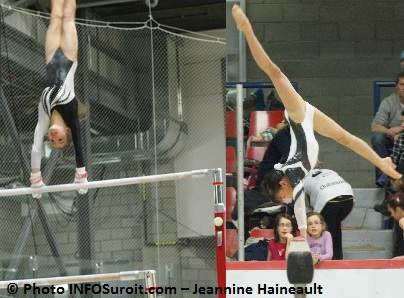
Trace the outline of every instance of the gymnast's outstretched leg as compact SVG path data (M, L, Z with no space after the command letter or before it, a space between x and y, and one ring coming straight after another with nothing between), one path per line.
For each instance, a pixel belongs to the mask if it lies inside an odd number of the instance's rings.
M52 0L51 5L51 9L50 24L46 33L45 48L45 53L46 65L50 62L58 48L60 48L66 57L73 62L77 61L78 43L77 30L74 22L76 7L76 0Z
M76 9L76 0L64 0L62 29L62 33L60 47L63 52L68 59L74 62L78 61L77 60L78 50L78 40L76 27L74 22Z

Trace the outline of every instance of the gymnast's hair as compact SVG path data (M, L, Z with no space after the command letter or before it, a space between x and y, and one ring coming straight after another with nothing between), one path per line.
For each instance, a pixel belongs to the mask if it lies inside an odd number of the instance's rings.
M262 187L265 193L266 193L271 197L273 198L278 191L279 191L281 187L279 183L285 175L281 170L273 169L267 173L264 177L262 183Z

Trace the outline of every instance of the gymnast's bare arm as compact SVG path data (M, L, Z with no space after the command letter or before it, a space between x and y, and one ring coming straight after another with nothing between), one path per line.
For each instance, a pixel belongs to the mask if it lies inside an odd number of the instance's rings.
M324 136L329 137L333 139L337 142L347 147L371 162L389 176L394 179L398 179L403 176L395 170L395 166L392 162L391 158L382 158L365 142L361 139L351 134L329 117L317 109L315 109L314 118L314 130Z

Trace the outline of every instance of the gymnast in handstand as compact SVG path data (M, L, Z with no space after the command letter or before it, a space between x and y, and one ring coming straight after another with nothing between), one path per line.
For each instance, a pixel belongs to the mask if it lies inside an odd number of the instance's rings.
M75 183L82 183L87 182L87 173L85 169L83 149L81 134L80 118L85 111L75 96L74 85L74 77L77 66L78 40L76 28L74 21L76 6L76 0L51 0L51 9L50 24L46 32L45 49L46 70L45 87L41 96L38 108L38 121L35 129L34 140L31 153L31 187L39 188L44 185L41 174L41 165L42 149L46 133L53 147L57 149L62 149L67 147L73 142L75 148L76 164ZM42 194L40 192L33 194L33 198L41 198ZM79 194L85 194L88 189L79 189Z
M313 132L315 131L324 136L332 138L337 142L349 148L371 162L393 179L399 179L396 181L403 181L401 174L397 172L390 158L380 158L368 144L345 130L333 120L304 100L295 90L286 76L282 73L280 69L269 57L257 39L248 18L238 5L234 5L232 11L233 16L238 28L245 36L253 57L257 64L269 77L273 83L285 107L285 116L290 123L291 147L287 161L282 165L278 165L266 175L262 184L267 193L278 201L293 201L295 214L301 237L306 238L307 230L304 190L301 181L316 164L319 150L318 144Z

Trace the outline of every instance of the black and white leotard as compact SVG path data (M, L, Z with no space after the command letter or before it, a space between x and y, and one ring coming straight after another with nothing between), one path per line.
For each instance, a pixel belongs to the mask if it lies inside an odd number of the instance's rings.
M55 53L51 61L46 66L46 71L45 88L42 93L38 107L38 122L35 129L34 140L31 153L31 168L41 168L42 149L44 140L50 125L50 118L53 110L57 110L61 115L66 124L71 130L73 143L75 148L76 162L77 167L84 167L84 159L80 125L77 110L78 102L75 97L74 86L74 77L77 66L77 62L73 62L67 59L60 48Z
M295 214L299 229L307 228L305 204L305 197L302 180L306 176L310 170L314 168L318 159L319 146L314 134L314 107L305 101L306 107L305 116L303 122L297 123L292 121L285 110L285 118L290 122L291 145L287 161L283 164L276 164L274 168L282 170L289 179L290 182L293 189L293 198Z

